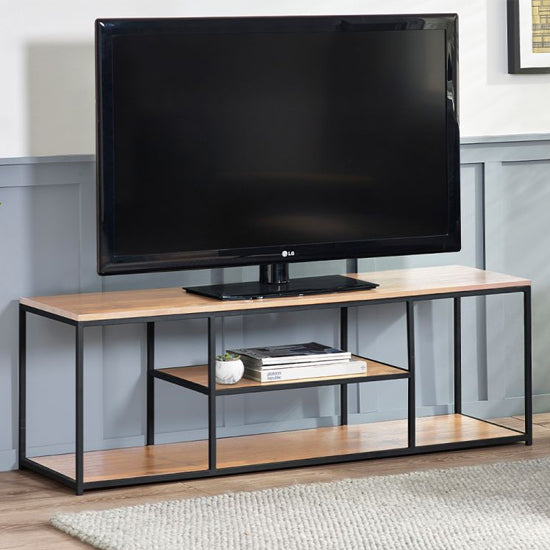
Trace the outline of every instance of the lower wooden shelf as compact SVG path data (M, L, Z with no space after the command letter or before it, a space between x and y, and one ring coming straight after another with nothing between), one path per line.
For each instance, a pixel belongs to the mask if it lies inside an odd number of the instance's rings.
M217 469L241 467L318 458L407 448L407 420L397 420L365 424L330 427L217 439ZM84 456L84 483L149 476L208 471L208 441L188 442L87 452ZM432 417L418 418L416 422L416 447L474 441L482 441L521 435L517 431L459 414L452 414ZM34 457L30 460L73 479L75 478L75 454Z

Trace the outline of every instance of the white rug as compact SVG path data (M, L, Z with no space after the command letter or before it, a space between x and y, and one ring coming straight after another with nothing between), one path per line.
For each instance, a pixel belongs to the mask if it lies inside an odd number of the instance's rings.
M550 458L529 461L428 471L315 484L158 503L107 510L55 515L51 521L54 526L98 548L108 550L218 550L258 550L271 549L292 550L419 549L456 550L505 549L550 549Z

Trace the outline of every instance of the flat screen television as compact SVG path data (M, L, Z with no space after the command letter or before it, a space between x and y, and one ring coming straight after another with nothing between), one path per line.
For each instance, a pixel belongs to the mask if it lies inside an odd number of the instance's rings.
M288 264L294 262L455 251L460 249L459 146L457 95L457 16L453 14L424 15L260 17L148 19L101 19L96 21L98 231L98 271L101 275L200 268L260 265L259 281L187 290L228 298L257 297L352 289L369 283L348 277L326 277L288 280Z

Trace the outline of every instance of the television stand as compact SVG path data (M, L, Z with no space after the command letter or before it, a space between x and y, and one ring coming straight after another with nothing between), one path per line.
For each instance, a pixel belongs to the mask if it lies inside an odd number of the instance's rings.
M283 263L261 265L259 281L208 285L195 287L185 287L186 292L224 300L262 299L267 298L299 296L308 295L360 290L368 290L376 288L379 284L342 275L334 275L310 277L290 279L288 275L288 264Z
M224 301L188 294L180 288L149 289L24 298L20 300L19 339L19 467L37 472L67 485L80 494L89 489L209 477L222 475L459 449L521 442L532 444L531 303L530 280L466 267L449 266L364 273L360 277L380 281L380 287L372 290L270 300ZM350 323L349 308L360 308L368 316L368 305L401 304L406 318L406 333L402 334L408 352L400 364L392 365L367 356L367 373L264 383L244 378L234 385L215 384L216 354L222 350L220 319L229 316L248 316L252 327L255 315L315 311L315 323L326 323L340 333L337 345L348 351L350 333L356 335L358 349L362 340L373 336L361 326ZM503 426L494 418L477 418L469 414L462 392L462 326L461 303L464 298L517 292L523 299L523 339L524 429ZM86 400L98 399L95 387L85 389L87 362L83 335L90 327L138 323L145 327L143 352L148 380L141 386L146 413L145 446L114 449L91 448L85 437ZM28 381L45 369L27 368L27 354L31 365L38 367L42 358L32 344L37 332L27 330L27 317L41 316L72 327L75 335L75 359L65 366L66 375L75 379L75 423L74 452L37 456L27 444L27 434L32 426L27 417ZM331 425L280 432L225 434L216 421L220 397L231 400L230 396L323 386L339 388L339 409ZM415 304L425 300L449 300L453 301L452 322L454 359L452 369L454 397L441 414L425 416L426 410L416 406L417 367L422 369L422 362L415 352ZM155 387L159 384L173 384L185 391L204 395L208 430L201 439L168 443L156 442L157 415L161 412L155 405ZM201 358L178 365L161 363L155 350L163 341L155 336L158 323L193 318L201 321L205 347ZM402 408L400 418L366 422L348 410L348 384L380 383L393 386L400 380L403 394L392 406ZM438 328L446 342L448 328L445 324ZM507 362L501 368L512 368Z

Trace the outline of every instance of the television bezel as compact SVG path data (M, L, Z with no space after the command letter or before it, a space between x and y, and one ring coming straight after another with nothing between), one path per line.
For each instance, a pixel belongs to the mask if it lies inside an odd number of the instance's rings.
M460 232L459 134L458 127L458 19L456 14L413 14L409 15L366 15L324 16L190 18L124 19L97 19L95 26L96 79L97 209L97 268L100 275L226 267L387 256L459 251L461 246ZM288 243L275 246L233 249L209 250L175 253L144 254L137 256L115 254L112 249L114 230L114 142L112 41L115 37L130 33L163 33L186 32L192 33L309 32L363 32L375 30L405 31L410 30L445 30L446 83L446 132L448 207L448 233L437 235L312 244Z

